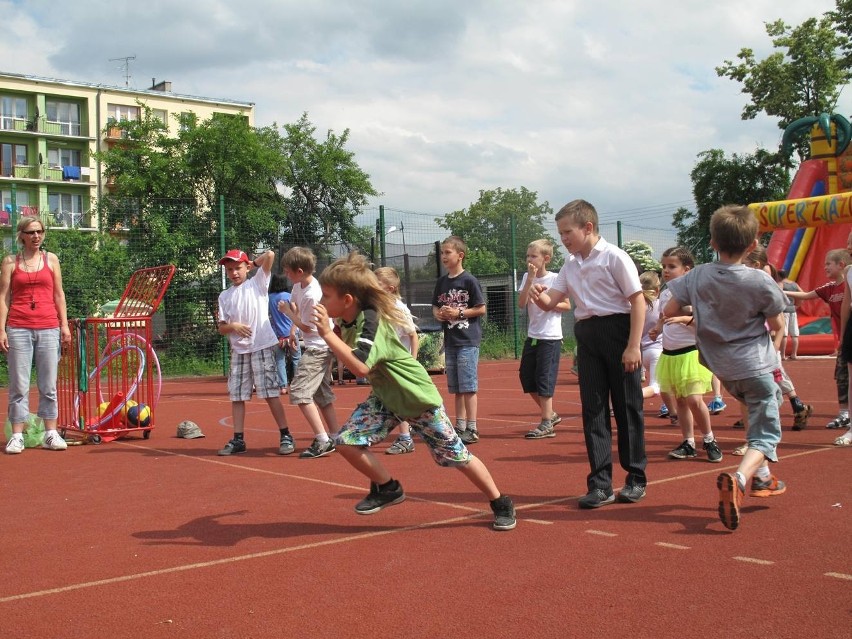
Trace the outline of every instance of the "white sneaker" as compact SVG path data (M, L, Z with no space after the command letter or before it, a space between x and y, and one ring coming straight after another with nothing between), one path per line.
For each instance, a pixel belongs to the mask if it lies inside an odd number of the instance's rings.
M17 437L13 436L7 443L5 450L6 454L18 454L22 453L25 447L23 437Z
M42 444L42 448L53 450L67 450L67 444L56 430L47 430L44 436L44 440Z

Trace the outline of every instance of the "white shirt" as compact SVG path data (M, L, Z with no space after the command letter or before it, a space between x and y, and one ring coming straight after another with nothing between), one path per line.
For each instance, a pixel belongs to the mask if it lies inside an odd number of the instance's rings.
M596 316L604 316L616 314L628 314L632 311L629 298L637 292L641 294L641 287L636 266L626 252L600 237L587 258L583 259L579 253L572 254L560 271L552 287L557 290L568 295L574 302L574 314L577 321Z
M297 306L301 323L310 327L311 331L302 331L302 336L305 348L327 350L328 346L322 337L316 332L313 317L313 307L322 300L322 289L317 279L313 276L310 283L307 287L298 282L294 284L291 293L291 301ZM333 321L329 318L329 327L333 328Z
M696 333L694 324L688 325L681 323L664 323L662 331L662 345L665 350L676 350L687 347L696 345ZM660 294L660 308L663 309L672 297L672 292L667 288Z
M533 339L558 340L563 339L561 311L544 311L531 301L527 302L526 308L528 316L528 336ZM542 277L535 277L532 285L543 284L546 290L552 287L557 277L557 273L546 271ZM528 272L524 272L521 282L520 289L525 287L528 277Z
M241 354L256 352L277 344L278 340L272 328L268 313L268 288L271 274L257 268L255 275L238 286L231 286L220 294L218 299L219 313L219 321L226 323L237 322L251 326L251 336L241 337L235 333L228 333L229 340L234 353Z
M408 326L401 326L395 325L396 332L401 342L406 349L411 353L411 334L417 331L412 314L410 310L400 298L396 298L395 304L398 309L403 312L408 320Z

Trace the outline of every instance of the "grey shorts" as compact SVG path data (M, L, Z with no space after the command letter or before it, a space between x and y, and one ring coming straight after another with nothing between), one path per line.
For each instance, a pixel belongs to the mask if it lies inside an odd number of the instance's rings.
M334 402L336 397L332 390L332 376L331 367L335 355L329 350L309 348L304 350L290 386L289 395L291 405L297 405L314 403L321 408Z
M253 388L259 398L268 398L280 396L280 390L274 349L279 347L275 345L265 349L245 354L236 354L232 352L228 382L229 397L231 401L249 401L252 396Z

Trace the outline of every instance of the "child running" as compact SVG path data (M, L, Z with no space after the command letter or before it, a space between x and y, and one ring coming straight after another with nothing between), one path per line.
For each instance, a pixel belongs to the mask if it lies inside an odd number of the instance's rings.
M662 328L663 351L657 367L657 374L661 390L674 396L678 410L679 422L684 441L668 454L671 459L688 459L697 457L693 426L697 425L703 436L703 447L706 452L708 461L715 463L721 462L723 456L712 431L708 406L704 403L703 394L711 389L711 372L700 363L696 342L695 320L690 308L685 308L683 313L660 318L657 328ZM674 280L683 276L694 268L694 257L685 247L672 247L663 252L661 261L664 280L670 285ZM661 304L664 308L673 295L667 287L661 296Z
M529 293L532 286L539 284L549 289L558 274L546 269L553 256L553 244L547 239L537 239L528 245L526 256L528 270L523 276L518 296L518 306L528 311L528 336L524 343L519 372L522 389L533 400L540 413L540 425L524 434L527 439L555 438L555 427L562 419L553 411L553 399L559 368L563 336L561 313L570 310L570 302L566 299L556 305L552 311L544 310L531 301Z
M441 396L424 367L417 362L399 340L395 327L407 325L408 320L398 308L394 296L382 288L364 256L352 252L348 257L338 259L321 273L319 279L323 294L321 303L314 307L314 321L317 331L333 352L357 376L366 376L371 384L371 394L355 410L336 436L339 454L371 481L369 494L354 507L357 514L368 515L405 500L402 485L390 475L378 458L370 452L369 445L382 441L399 422L407 420L428 446L436 462L442 466L456 466L488 499L495 518L492 527L496 530L510 530L516 527L515 508L510 497L501 494L483 462L471 454L459 437L445 412ZM339 338L328 324L328 317L338 318L343 336Z
M699 266L668 284L672 297L663 309L667 317L682 316L682 306L691 306L697 329L697 343L704 358L731 396L748 406L748 449L735 473L722 472L717 478L719 516L725 527L731 530L738 528L746 488L751 481L751 496L768 497L783 494L787 488L771 474L768 463L777 461L777 446L781 439L781 427L779 411L780 391L773 376L778 366L778 356L768 330L779 331L783 325L783 310L786 304L782 291L771 278L758 269L750 269L740 264L747 253L757 246L758 221L753 212L744 206L727 206L719 209L712 215L710 223L711 245L719 253L719 261Z
M375 269L375 274L380 286L394 297L397 309L406 316L407 321L406 325L396 325L396 332L401 342L408 350L416 361L419 348L419 339L413 317L409 309L402 300L399 292L400 278L395 268L386 266ZM410 430L410 425L406 420L399 423L399 434L395 442L386 450L386 454L396 455L414 452L415 447Z

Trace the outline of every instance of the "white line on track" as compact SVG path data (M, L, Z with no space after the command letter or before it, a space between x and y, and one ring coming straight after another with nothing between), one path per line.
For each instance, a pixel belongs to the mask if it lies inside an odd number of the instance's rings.
M828 572L824 574L826 576L839 579L852 581L852 574L839 573L833 572Z
M670 549L683 550L690 550L691 547L683 545L665 542L655 542L655 545L666 548Z
M589 530L584 531L589 534L606 537L616 537L619 536L615 533L611 533L611 532L592 529L587 529Z
M774 565L774 561L767 560L750 557L738 556L734 556L733 559L739 561L748 563L752 563L762 565Z

